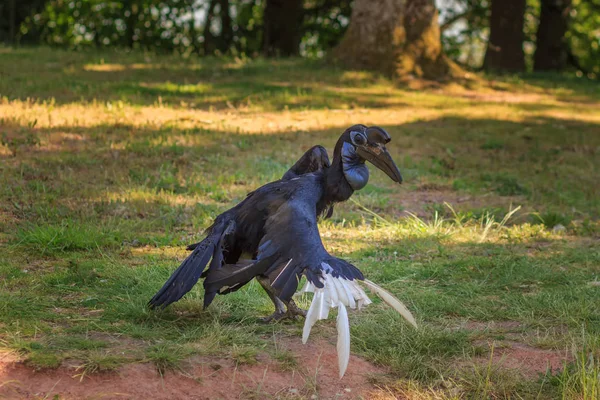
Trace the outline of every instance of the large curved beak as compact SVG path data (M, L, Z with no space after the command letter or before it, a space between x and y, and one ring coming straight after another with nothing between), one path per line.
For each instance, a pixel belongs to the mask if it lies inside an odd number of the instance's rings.
M356 151L359 156L368 161L388 175L394 182L402 183L402 177L398 168L385 147L380 144L373 146L369 145L357 147Z

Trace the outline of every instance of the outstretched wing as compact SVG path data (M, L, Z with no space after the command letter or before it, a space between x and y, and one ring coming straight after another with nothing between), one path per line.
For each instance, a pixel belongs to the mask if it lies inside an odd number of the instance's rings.
M322 277L324 273L328 273L335 277L342 277L349 281L357 279L364 279L362 273L354 266L344 261L331 256L323 246L317 225L316 204L321 195L321 189L318 183L314 181L306 180L304 185L291 197L269 216L265 224L263 237L259 245L257 256L257 262L270 257L273 261L264 274L269 278L280 299L288 302L296 291L301 276L305 275L310 282L318 287L323 287Z
M353 265L341 259L332 256L324 248L319 234L315 210L309 195L302 199L292 199L283 205L267 220L264 236L259 247L257 262L268 259L270 267L264 272L269 278L280 299L285 302L289 301L297 289L301 276L305 275L308 281L303 291L315 293L306 317L303 333L303 344L307 341L312 327L318 320L328 318L329 308L338 307L337 327L338 331L338 342L337 346L340 378L342 377L348 364L350 349L350 334L346 307L359 308L371 302L359 283L364 281L366 287L378 294L383 300L395 309L411 323L416 326L415 320L403 304L387 291L369 281L365 281L362 273Z
M350 347L350 335L347 308L359 308L371 302L358 282L364 282L365 286L381 296L384 301L397 310L414 325L414 319L404 305L392 295L373 283L365 280L363 274L353 265L328 253L322 243L317 226L316 204L323 192L315 177L306 176L299 181L297 188L291 196L276 209L272 211L264 226L264 235L260 242L256 259L242 267L237 265L225 266L213 273L209 273L204 283L207 296L212 299L217 293L226 293L236 290L257 275L267 276L278 297L287 304L297 290L301 277L305 276L308 282L303 290L315 293L306 317L303 333L303 343L307 341L312 327L318 320L327 318L331 307L338 308L337 326L338 332L338 357L340 377L344 374L349 361Z

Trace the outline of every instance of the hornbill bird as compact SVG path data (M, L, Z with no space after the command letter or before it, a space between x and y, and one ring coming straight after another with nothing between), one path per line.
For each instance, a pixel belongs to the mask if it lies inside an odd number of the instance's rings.
M377 294L416 327L415 319L400 301L380 287L364 278L363 274L353 265L328 253L323 246L317 226L318 215L330 215L333 204L347 200L355 191L363 188L368 183L369 173L364 161L369 161L396 182L401 183L403 178L385 146L392 138L383 128L354 125L346 130L337 141L330 164L324 147L314 146L280 180L269 183L252 192L239 204L219 215L206 231L206 239L190 247L194 250L148 303L152 307L165 307L178 300L194 286L200 277L204 278L204 307L209 306L217 294L225 294L238 290L256 277L275 305L276 311L266 321L301 315L306 316L302 338L305 344L315 321L328 318L329 308L337 307L338 352L340 379L348 365L350 348L349 325L346 307L358 308L371 303L358 281ZM314 292L313 300L307 313L298 308L292 298L303 275L308 280L301 292ZM243 253L251 254L253 259L241 259Z

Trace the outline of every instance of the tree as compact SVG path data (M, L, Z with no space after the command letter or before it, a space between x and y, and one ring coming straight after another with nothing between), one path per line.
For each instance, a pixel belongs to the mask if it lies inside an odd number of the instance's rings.
M224 53L228 52L232 44L233 38L233 34L232 19L230 13L230 9L229 0L219 0L220 9L221 25L221 32L220 39L218 47L221 52Z
M443 49L446 55L452 59L464 65L474 69L478 69L482 67L489 29L490 11L490 5L488 1L474 0L447 0L438 2L440 14L440 29L442 33L441 37Z
M208 6L205 23L203 36L204 40L204 54L206 55L213 54L217 50L222 53L227 53L232 45L233 41L233 34L232 17L231 19L229 0L211 0ZM218 15L220 33L216 36L211 32L213 22Z
M571 0L541 0L541 9L539 26L537 31L536 40L536 50L534 56L534 70L538 71L553 70L557 71L562 70L567 66L569 57L569 49L565 35L568 29L569 12L572 4Z
M305 0L304 5L304 11L303 30L302 34L303 40L303 52L309 56L321 56L326 52L333 48L339 43L345 32L352 12L352 0Z
M438 11L433 0L355 0L349 26L342 40L334 52L334 57L344 65L354 68L378 71L390 76L399 76L413 75L433 79L437 79L460 74L460 68L456 65L443 53L438 22Z
M136 37L136 28L138 20L139 6L136 0L127 0L123 2L125 20L126 24L125 41L127 47L133 50Z
M214 50L213 47L213 36L211 32L211 28L213 20L215 13L215 8L217 4L217 0L211 0L208 6L204 27L203 35L204 41L203 45L204 47L204 55L212 54Z
M572 0L572 7L576 12L571 13L567 35L569 47L569 63L579 70L587 75L591 78L600 77L600 42L598 39L598 28L600 25L600 0Z
M44 8L46 0L8 0L6 1L0 1L0 42L4 42L14 44L19 40L20 30L21 26L29 16ZM35 39L40 39L36 37Z
M303 0L267 0L264 12L264 16L263 51L266 56L294 56L299 54L300 43L302 38L303 6Z
M525 70L525 60L523 48L523 43L525 38L524 31L524 17L526 4L526 0L492 0L491 6L490 27L490 34L483 67L488 71L496 71L519 72Z

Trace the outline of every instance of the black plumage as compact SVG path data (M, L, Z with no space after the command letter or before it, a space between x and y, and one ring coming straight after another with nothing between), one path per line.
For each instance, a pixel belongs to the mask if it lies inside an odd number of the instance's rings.
M331 165L324 148L316 146L309 150L280 180L267 184L252 192L239 204L218 216L211 227L206 230L206 238L198 244L191 246L192 252L148 304L153 307L164 307L179 299L193 287L201 276L205 278L204 282L205 294L204 305L208 306L217 294L225 294L239 289L255 277L259 280L275 304L278 317L283 313L282 302L291 310L303 314L293 303L292 297L303 274L315 288L322 288L325 275L350 281L364 279L362 273L350 263L332 256L323 247L317 225L318 216L330 211L334 203L347 200L353 192L365 186L368 180L368 171L364 161L370 161L395 181L400 183L402 179L397 168L385 147L391 137L381 128L355 125L345 131L336 144ZM243 253L253 254L253 260L239 260ZM204 268L212 258L209 268L204 272Z

